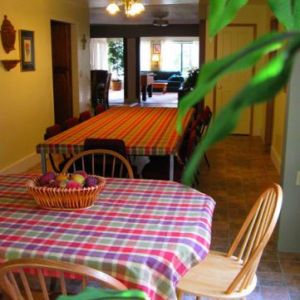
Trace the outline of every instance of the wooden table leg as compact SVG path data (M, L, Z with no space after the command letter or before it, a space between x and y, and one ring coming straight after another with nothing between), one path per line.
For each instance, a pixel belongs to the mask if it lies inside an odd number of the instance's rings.
M174 155L170 155L169 171L169 180L172 181L174 180Z
M142 86L142 100L145 101L146 101L146 86Z

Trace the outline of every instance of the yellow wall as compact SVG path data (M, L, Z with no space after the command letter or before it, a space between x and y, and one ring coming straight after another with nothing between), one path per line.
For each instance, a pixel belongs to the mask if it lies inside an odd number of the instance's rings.
M274 118L272 139L271 154L272 159L279 173L280 172L281 166L281 159L283 150L285 126L286 122L285 118L286 116L285 112L286 108L286 91L281 91L276 97L274 103ZM269 32L271 15L273 14L265 4L249 4L240 11L233 23L238 24L257 24L257 37ZM260 136L264 141L265 127L265 121L266 105L264 104L254 106L253 131L253 135ZM206 61L214 60L214 39L209 38L208 31L208 25L207 23L206 44ZM212 107L213 107L213 96L211 92L205 99L206 103ZM261 64L266 61L262 61L257 67L257 71Z
M74 114L76 115L81 111L88 108L90 100L89 87L89 52L88 43L85 50L82 49L81 39L83 35L89 36L88 8L85 1L79 0L75 1L67 0L27 0L25 5L23 0L1 0L1 24L5 13L17 31L21 29L34 31L35 39L35 58L36 70L29 72L21 72L19 65L8 72L0 64L0 115L0 129L1 133L0 156L0 171L35 152L35 147L42 139L45 128L54 123L54 115L52 83L51 42L50 20L64 21L72 24L72 51ZM19 43L18 33L14 51L6 54L0 45L0 59L15 59L20 58Z
M256 24L257 28L257 37L262 35L269 31L269 27L270 13L268 7L264 5L249 4L240 11L235 19L232 23L235 24ZM253 135L260 136L264 139L265 115L265 104L261 104L254 107L253 130ZM208 32L208 25L207 23L206 44L206 61L214 60L214 50L215 44L214 39L210 38ZM213 97L212 93L205 98L205 102L213 108Z

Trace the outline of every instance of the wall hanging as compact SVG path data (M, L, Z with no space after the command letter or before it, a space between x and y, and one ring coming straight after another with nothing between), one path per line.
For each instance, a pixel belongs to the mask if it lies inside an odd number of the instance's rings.
M10 21L8 20L6 15L4 15L4 19L2 23L1 30L1 39L3 47L6 53L8 53L16 48L14 48L14 47L16 36L16 31Z
M20 30L20 35L21 55L21 70L24 71L31 71L35 70L35 63L34 42L34 31Z

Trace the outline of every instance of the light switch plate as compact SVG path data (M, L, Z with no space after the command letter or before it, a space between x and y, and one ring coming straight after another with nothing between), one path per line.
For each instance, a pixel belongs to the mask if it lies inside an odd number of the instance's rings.
M299 186L300 186L300 171L298 171L297 174L296 181L296 185Z

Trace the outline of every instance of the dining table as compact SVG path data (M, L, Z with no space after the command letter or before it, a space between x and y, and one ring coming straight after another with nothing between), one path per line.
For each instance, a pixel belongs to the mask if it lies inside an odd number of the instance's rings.
M106 178L105 186L92 207L86 209L72 210L47 210L39 207L27 189L26 183L38 174L7 174L0 176L0 262L20 258L39 258L61 260L89 266L102 271L114 277L122 282L129 288L143 290L152 300L171 299L176 299L176 284L183 275L193 266L205 258L208 253L210 245L212 220L215 203L211 197L194 189L172 181L112 178Z
M179 149L193 113L191 109L186 115L182 123L182 134L179 134L176 129L176 124L178 112L178 108L154 107L113 107L100 114L93 117L37 145L36 150L41 156L41 164L43 173L47 172L46 158L47 154L53 153L64 154L76 154L84 150L84 141L88 138L111 139L120 139L124 141L128 156L169 156L169 179L174 180L174 159L178 154Z

